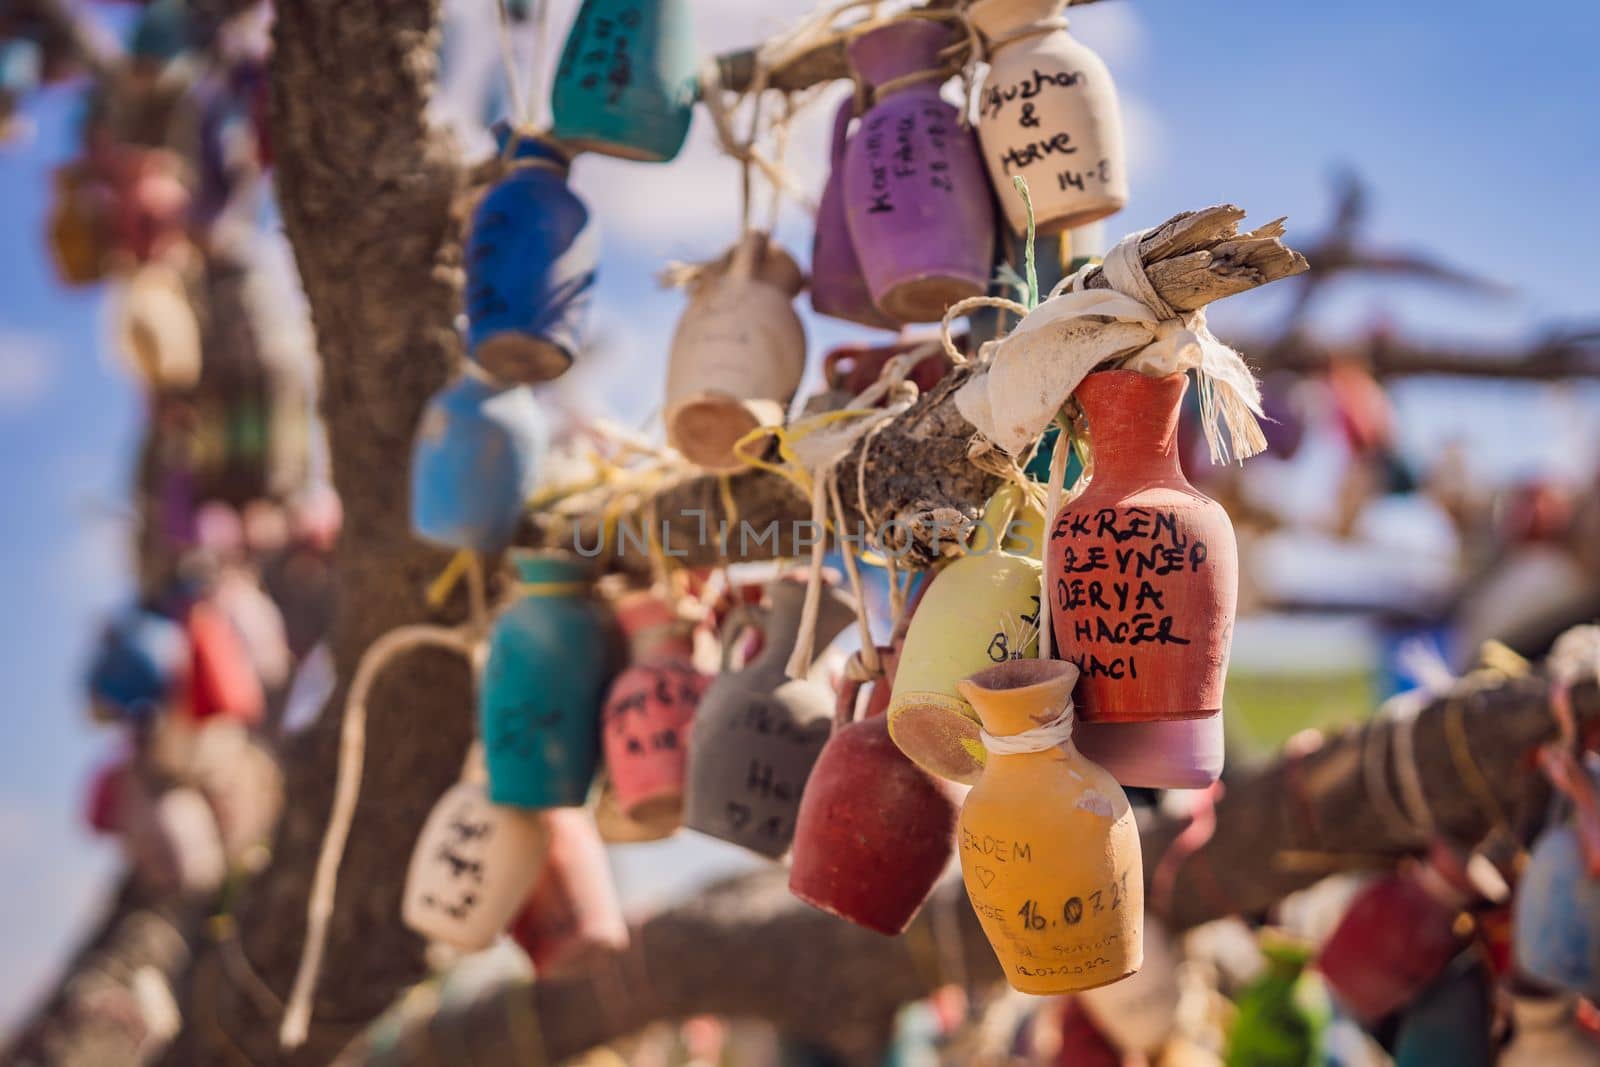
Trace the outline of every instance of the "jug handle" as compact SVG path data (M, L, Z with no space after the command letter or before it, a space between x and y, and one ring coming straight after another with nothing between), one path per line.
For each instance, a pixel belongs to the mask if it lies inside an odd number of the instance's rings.
M860 689L867 682L881 682L891 680L891 676L887 671L875 678L868 675L859 650L850 656L846 664L844 678L841 683L836 698L834 721L835 732L856 720ZM877 646L880 664L888 664L895 653L893 647Z

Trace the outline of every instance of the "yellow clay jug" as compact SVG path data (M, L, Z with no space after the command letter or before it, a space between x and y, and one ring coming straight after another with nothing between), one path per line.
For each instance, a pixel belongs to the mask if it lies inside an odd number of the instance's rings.
M977 713L957 689L960 679L995 664L1036 654L1040 579L1040 555L1044 542L1042 513L1025 503L1020 488L1006 484L991 497L967 555L949 564L934 577L913 614L900 657L888 713L888 730L893 741L916 765L933 774L969 785L977 781L984 762Z
M963 805L958 834L962 873L969 897L1012 987L1035 996L1071 993L1108 984L1133 974L1142 963L1143 877L1138 831L1125 794L1109 773L1080 754L1070 740L1071 695L1079 670L1065 661L1018 659L988 669L960 682L960 690L981 717L988 756L980 778Z

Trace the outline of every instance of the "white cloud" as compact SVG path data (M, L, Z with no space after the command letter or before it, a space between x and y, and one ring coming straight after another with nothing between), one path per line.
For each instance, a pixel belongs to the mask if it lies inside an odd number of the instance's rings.
M51 340L40 335L21 332L0 332L0 415L18 415L26 412L45 397L56 381L61 363L60 354Z

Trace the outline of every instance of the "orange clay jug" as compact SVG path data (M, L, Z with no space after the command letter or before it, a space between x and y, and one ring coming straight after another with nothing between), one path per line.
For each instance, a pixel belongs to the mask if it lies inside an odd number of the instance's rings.
M960 818L959 851L963 877L972 904L1010 984L1021 992L1038 995L1070 993L1109 984L1134 973L1142 963L1143 875L1138 831L1125 793L1109 772L1082 756L1071 742L1072 694L1079 670L1065 661L1018 659L984 670L960 683L960 691L979 713L987 756L982 776L965 801Z

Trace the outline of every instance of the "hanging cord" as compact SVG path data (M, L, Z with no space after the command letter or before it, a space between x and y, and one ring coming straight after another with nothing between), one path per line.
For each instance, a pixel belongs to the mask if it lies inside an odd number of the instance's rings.
M1051 458L1045 513L1045 536L1048 541L1049 528L1061 506L1061 501L1072 437L1071 425L1058 414L1057 423L1060 429ZM1054 654L1053 621L1050 598L1050 567L1042 566L1040 572L1040 595L1038 613L1038 659L1051 659Z
M312 1001L321 969L337 886L338 870L348 838L359 796L366 742L367 698L382 668L402 654L421 647L444 647L473 659L472 646L477 637L473 624L455 628L421 624L399 627L382 635L368 648L359 661L344 705L334 797L308 900L306 941L279 1031L280 1046L292 1050L305 1043L311 1019Z
M543 90L548 52L548 22L549 0L533 0L533 33L527 102L524 111L529 120L543 127L545 123L544 109L548 96ZM504 7L505 0L497 0Z
M515 123L520 128L527 127L531 118L529 107L532 98L523 96L510 26L511 21L507 0L495 0L497 13L496 26L508 96Z

